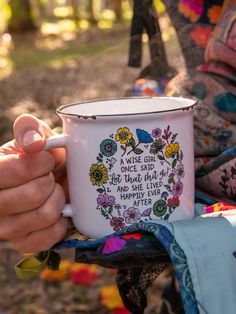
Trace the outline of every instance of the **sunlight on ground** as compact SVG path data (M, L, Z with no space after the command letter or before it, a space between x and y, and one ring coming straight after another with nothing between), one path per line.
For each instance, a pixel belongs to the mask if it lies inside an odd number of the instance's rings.
M99 28L104 29L111 29L113 26L113 22L108 20L100 20L97 24Z
M114 11L106 9L107 10L103 10L101 14L102 19L108 20L112 20L114 21L116 17Z
M87 20L83 19L84 20L80 20L78 23L80 29L85 30L89 29L90 24L89 23Z
M63 19L65 20L59 21L56 23L52 23L46 22L42 24L41 29L41 33L44 35L54 34L56 35L60 34L64 32L75 32L77 29L76 25L74 21L67 19Z
M55 16L60 17L65 17L72 16L73 12L72 7L68 6L69 7L58 7L54 8L53 12Z
M52 23L48 22L43 23L41 27L41 33L44 35L54 34L56 35L61 34L65 32L76 32L80 30L85 30L90 29L91 25L88 20L83 19L79 20L78 20L77 24L75 21L69 19L65 19L60 21ZM101 29L109 29L113 27L114 25L114 19L112 18L105 18L103 19L99 19L98 23L97 21L96 27L100 28Z
M24 36L22 42L17 41L16 47L10 35L6 33L7 23L11 16L11 12L8 0L0 0L0 30L2 34L0 37L0 77L8 75L15 69L43 66L61 67L69 62L74 63L80 59L81 55L85 57L101 53L103 49L108 49L107 45L101 37L100 43L94 45L91 43L84 45L76 41L81 31L86 31L90 29L110 29L116 26L116 16L114 11L109 8L101 9L99 6L95 7L96 11L95 18L98 20L96 26L90 23L89 20L87 5L83 4L79 5L79 15L77 21L73 15L77 12L73 12L72 6L66 5L64 0L59 0L55 1L52 13L54 18L53 21L49 19L42 23L38 33L28 35L32 37L31 42L25 44ZM122 1L122 20L119 26L125 27L129 27L132 16L132 8L129 1Z
M0 77L8 75L15 69L47 67L47 66L59 68L63 66L76 66L85 58L90 58L98 55L110 49L118 50L127 53L127 44L129 35L125 38L112 45L104 40L101 34L99 40L83 43L80 40L80 36L84 31L93 32L96 28L105 29L110 29L118 25L122 29L130 27L130 21L132 17L132 10L127 0L122 3L123 6L122 23L116 24L116 17L114 11L107 9L100 11L98 15L98 21L95 28L87 19L82 18L84 8L80 13L80 18L77 22L70 17L74 14L71 6L61 6L55 7L53 12L55 17L60 18L53 22L43 22L40 28L40 32L34 35L30 34L32 40L25 44L24 37L22 42L18 41L15 47L10 34L6 33L0 37ZM162 31L162 37L166 47L173 50L173 46L178 48L178 43L175 31L167 17L163 15L164 7L160 0L153 0L160 16L159 20ZM143 42L145 46L148 41L148 36L143 34ZM170 61L173 59L171 55ZM5 0L0 0L0 3ZM172 54L175 60L175 55Z

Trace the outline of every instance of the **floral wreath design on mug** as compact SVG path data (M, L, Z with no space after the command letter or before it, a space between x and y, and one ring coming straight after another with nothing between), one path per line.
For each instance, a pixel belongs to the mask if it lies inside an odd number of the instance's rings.
M122 127L118 129L115 136L112 134L100 143L100 151L96 157L97 163L92 164L89 171L90 180L93 186L97 186L98 197L97 198L97 210L99 210L106 220L110 220L110 224L114 231L118 231L129 225L141 220L151 220L151 214L163 219L167 220L174 211L180 204L179 198L183 191L184 186L181 180L185 177L185 172L183 162L183 153L178 142L176 141L178 134L171 131L169 125L162 131L158 126L150 132L140 129L136 129L137 140L135 140L134 135L128 127ZM162 165L165 163L170 167L171 171L168 175L167 184L164 185L165 189L150 208L141 211L136 206L127 208L127 206L117 202L114 196L110 194L111 190L109 184L112 169L117 161L115 157L118 150L118 143L122 153L121 156L133 154L138 155L142 155L146 149L150 154L156 156ZM120 212L123 208L123 213Z

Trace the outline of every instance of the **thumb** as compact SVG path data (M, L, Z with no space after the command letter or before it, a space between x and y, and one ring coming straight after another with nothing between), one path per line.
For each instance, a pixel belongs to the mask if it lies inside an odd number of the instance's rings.
M39 152L44 149L46 138L52 135L54 133L47 124L33 116L28 114L25 114L18 117L15 121L13 128L15 141L22 150L28 153L35 153Z

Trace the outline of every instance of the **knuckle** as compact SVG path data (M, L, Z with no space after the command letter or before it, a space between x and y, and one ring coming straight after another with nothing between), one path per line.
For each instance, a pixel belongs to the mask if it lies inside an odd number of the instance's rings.
M41 211L41 214L44 220L47 225L52 225L56 223L59 218L60 214L55 206L52 205L54 204L49 204L45 206L44 206Z
M53 175L49 174L49 175L33 180L28 189L27 194L31 201L32 207L35 208L36 208L42 205L48 197L50 194L53 188L54 184L54 179Z
M7 214L6 210L8 202L9 202L7 195L4 190L0 190L0 218L2 218L6 216Z
M65 203L65 199L64 192L62 188L59 184L55 184L54 189L50 197L46 203L40 208L38 210L38 217L40 214L41 220L43 220L46 225L52 225L56 223L60 217L62 209L63 209Z
M57 183L55 183L54 191L56 200L58 201L58 206L59 210L62 210L65 204L65 193L61 185Z
M17 239L23 236L27 233L26 228L22 227L25 225L23 224L22 223L22 219L14 215L7 217L6 217L0 221L0 239L2 239L10 241L14 239Z
M11 240L9 239L13 238L13 234L14 234L12 230L12 228L5 228L2 226L0 233L0 239L7 240Z
M5 228L4 234L5 238L5 239L10 240L16 236L17 234L17 229L13 227L9 228Z
M18 158L18 162L13 164L15 165L11 167L11 174L14 179L18 182L22 182L23 183L29 181L30 179L38 177L46 174L54 169L55 163L54 157L48 152L44 151L41 152L33 155L25 154L20 154Z
M28 194L29 192L28 196L30 199L30 203L32 204L32 208L40 207L39 206L43 204L45 197L46 199L44 191L37 186L39 184L32 184L32 185L29 189Z
M49 233L49 238L53 241L51 242L55 243L59 241L64 237L66 233L66 229L65 224L64 224L60 221L59 221L51 227Z
M16 239L18 240L12 240L11 242L14 247L16 250L17 251L21 253L29 253L33 252L30 247L29 247L25 244L24 240L20 239Z
M29 176L29 168L28 168L26 163L24 162L19 162L21 163L16 163L14 167L13 166L11 170L12 176L13 179L14 177L17 182L22 182L22 183L27 181Z

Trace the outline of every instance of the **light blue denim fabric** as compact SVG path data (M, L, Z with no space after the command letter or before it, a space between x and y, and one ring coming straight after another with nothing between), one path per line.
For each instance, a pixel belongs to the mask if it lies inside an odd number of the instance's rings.
M236 314L236 296L235 298L236 285L236 216L229 216L218 218L196 218L191 221L180 221L172 224L174 237L176 241L184 252L186 257L194 289L196 300L198 304L199 313L220 314Z

